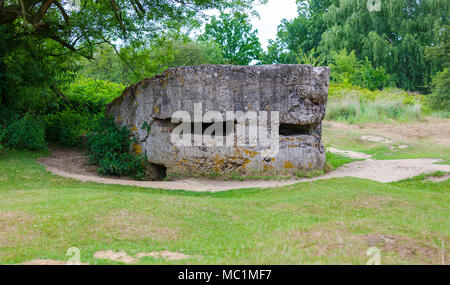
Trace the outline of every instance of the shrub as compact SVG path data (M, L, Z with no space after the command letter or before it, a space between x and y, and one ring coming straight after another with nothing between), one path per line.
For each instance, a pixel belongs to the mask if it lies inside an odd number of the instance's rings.
M7 107L8 106L0 105L0 128L5 128L11 124L13 122L18 120L19 119L19 115L12 109Z
M76 112L70 110L66 110L55 114L50 114L46 116L45 121L45 132L47 141L49 141L63 145L72 147L77 146L81 144L81 136L86 130L88 123L88 118Z
M432 77L432 94L429 96L431 107L438 110L450 110L450 71L447 67L441 72Z
M332 52L331 57L331 62L330 66L331 70L331 77L335 82L342 83L348 82L352 83L356 82L357 76L361 65L354 51L348 53L346 49L344 49L338 52Z
M95 132L88 134L89 158L92 163L98 165L98 173L102 175L114 175L121 176L128 175L136 178L141 179L145 176L146 157L141 154L135 154L131 152L131 146L135 143L135 139L131 136L130 132L125 126L121 127L117 126L111 118L103 117L98 120L98 125Z
M366 88L370 90L376 90L376 89L380 90L387 86L388 86L390 80L390 76L383 67L378 67L376 68L372 67L371 63L366 59L364 64L358 72L357 79L357 85Z
M3 147L2 141L4 136L5 131L1 128L1 127L0 125L0 154L2 153Z
M333 52L331 56L331 76L332 80L338 83L350 84L355 85L373 90L379 89L380 90L389 85L390 81L390 76L383 67L376 67L375 69L367 58L366 58L363 64L359 61L354 51L347 53L346 49L344 49L339 52Z
M80 113L93 114L98 114L103 112L106 104L110 103L113 99L119 96L125 88L123 85L105 80L99 80L83 77L79 77L76 81L69 85L64 91L65 94L69 102L69 109L76 110Z
M12 148L23 150L31 150L31 151L47 149L45 138L45 131L43 123L39 119L35 118L28 114L18 120L13 122L6 128L4 137L5 145Z

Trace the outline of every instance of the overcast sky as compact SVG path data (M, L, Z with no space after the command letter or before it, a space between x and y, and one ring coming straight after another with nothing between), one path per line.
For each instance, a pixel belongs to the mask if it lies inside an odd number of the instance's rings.
M260 41L263 48L266 49L268 44L268 40L276 37L277 28L283 18L289 20L295 18L297 15L297 11L296 0L269 0L266 5L255 5L255 10L259 13L260 19L256 17L252 17L251 22L254 28L258 30L258 36Z
M268 3L264 5L254 5L255 10L259 13L259 18L254 16L251 17L251 23L254 29L258 29L258 37L261 43L262 48L266 50L268 44L268 40L276 38L277 28L283 18L289 20L295 18L297 15L297 9L296 0L268 0ZM211 16L219 16L219 11L215 10L209 10L204 13ZM194 34L198 35L202 32L203 28L199 31L195 31Z

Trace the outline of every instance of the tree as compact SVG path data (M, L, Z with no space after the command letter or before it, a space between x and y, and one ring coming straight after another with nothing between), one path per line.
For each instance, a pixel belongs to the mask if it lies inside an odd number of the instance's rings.
M63 98L58 86L60 82L72 79L80 57L93 58L96 46L108 43L118 55L121 46L136 50L146 46L148 42L161 35L180 30L181 27L199 27L203 17L202 10L216 9L250 9L253 0L161 0L157 1L145 0L83 0L79 1L37 0L0 0L0 87L0 104L15 104L19 95L28 96L32 94L54 93ZM80 3L80 6L69 6L68 2Z
M200 40L211 40L217 43L222 50L224 59L229 63L239 65L248 65L251 61L259 58L262 50L257 34L257 30L253 30L252 26L247 15L239 12L236 12L232 14L221 13L220 18L212 17L210 23L206 24L204 34L200 36Z
M262 57L264 63L296 63L296 53L309 53L313 49L317 49L321 40L322 33L326 30L326 26L323 20L323 15L331 4L337 0L312 0L308 1L302 0L297 0L299 16L289 21L284 18L278 28L276 40L269 40L268 50Z
M439 72L432 76L430 100L431 106L436 109L444 110L448 112L450 109L450 26L448 25L441 30L441 40L439 44L435 46L429 47L426 50L426 57L430 60L434 61L437 60L442 61L443 70Z
M221 49L214 42L205 42L193 41L189 39L163 39L157 43L142 49L122 48L119 52L120 58L109 45L101 45L94 54L95 60L85 60L83 63L83 68L80 73L86 77L104 80L125 84L130 84L140 80L145 77L150 77L159 73L170 67L209 64L220 64L224 63Z
M410 90L426 91L432 75L437 71L442 63L425 58L425 50L427 46L435 46L439 41L439 33L448 20L450 2L446 0L435 0L431 1L419 0L398 0L382 1L381 11L368 10L366 0L349 0L347 1L339 1L331 5L323 16L327 29L322 35L320 46L322 54L329 56L335 51L339 51L343 49L354 50L360 60L368 58L375 67L384 67L398 87Z

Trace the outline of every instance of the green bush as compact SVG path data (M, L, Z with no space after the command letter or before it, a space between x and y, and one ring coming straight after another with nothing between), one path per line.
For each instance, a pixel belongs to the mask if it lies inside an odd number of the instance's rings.
M32 117L32 116L28 114L18 120L13 122L6 128L3 140L8 147L17 149L22 150L28 150L33 151L47 149L45 138L45 132L44 125L40 119Z
M5 132L1 127L0 125L0 155L2 152L4 147L3 146L2 142L4 135Z
M333 52L331 56L331 78L334 82L348 84L356 85L373 91L377 89L380 90L390 85L390 76L383 67L374 68L367 58L363 63L359 61L354 51L348 53L345 48L339 52Z
M433 77L432 82L432 93L429 97L432 108L439 110L446 110L446 111L450 110L450 72L449 68L445 68L442 72L440 72Z
M145 176L146 157L141 154L135 154L131 152L131 148L135 141L132 137L129 130L125 127L118 127L111 118L105 117L99 119L98 126L94 132L87 135L89 149L88 152L89 158L92 164L98 165L98 172L102 175L114 175L121 176L128 175L136 178L141 179Z
M11 124L13 122L18 120L19 119L19 115L12 109L7 107L7 106L0 105L0 128L5 128Z
M48 114L45 118L45 132L47 141L57 143L61 145L72 147L80 145L82 141L80 136L86 131L88 124L88 118L76 112L70 110L66 110L55 114Z
M357 81L357 78L360 67L360 63L356 56L354 50L349 53L344 49L338 52L332 52L331 57L330 70L331 68L331 79L338 83L353 83Z
M372 67L371 63L366 59L365 63L362 66L358 72L356 83L360 86L366 88L370 90L380 90L389 85L390 76L383 67L378 67L376 68Z
M123 85L105 80L99 80L82 77L78 77L76 80L65 88L64 93L68 100L69 109L78 111L79 113L94 114L98 114L103 112L106 105L121 94L125 88Z

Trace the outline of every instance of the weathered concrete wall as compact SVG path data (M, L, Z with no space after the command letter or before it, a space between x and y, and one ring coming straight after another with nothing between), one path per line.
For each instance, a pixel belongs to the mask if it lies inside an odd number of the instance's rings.
M171 172L213 171L224 172L251 170L314 169L323 168L325 161L325 154L321 139L321 123L325 115L329 81L329 69L325 67L313 67L306 65L218 66L205 65L193 67L182 67L170 69L160 75L145 79L125 89L122 95L107 106L107 114L112 115L118 124L127 125L139 142L135 147L135 152L145 152L152 163L165 166ZM170 141L170 133L176 125L171 123L172 114L179 110L185 110L194 118L194 103L203 103L203 113L211 110L223 112L228 111L279 111L280 125L280 148L277 155L272 159L261 157L262 146L250 147L232 146L234 147L204 146L177 147Z

